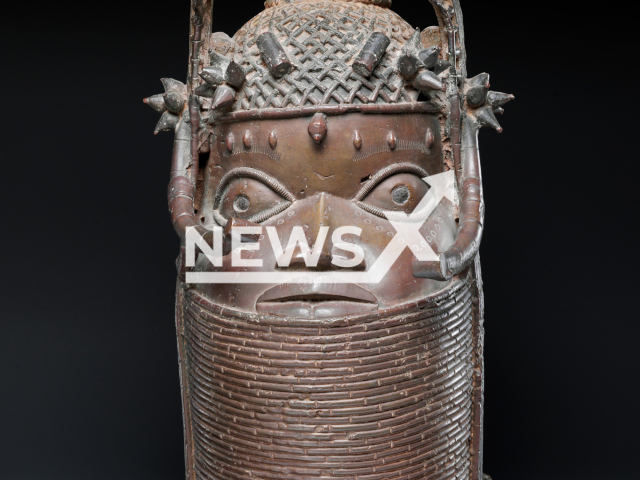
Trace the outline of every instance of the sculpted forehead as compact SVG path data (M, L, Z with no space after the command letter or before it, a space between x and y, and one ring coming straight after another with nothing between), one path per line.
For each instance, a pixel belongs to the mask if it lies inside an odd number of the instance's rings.
M390 165L401 163L412 163L420 166L432 175L443 171L443 160L439 121L436 116L424 114L394 115L351 114L334 117L323 117L327 127L326 137L317 144L311 137L308 130L312 117L302 117L283 120L264 120L225 124L216 127L209 167L207 189L214 189L224 175L236 168L249 167L260 170L279 180L295 195L300 198L324 192L350 199L359 191L363 179Z

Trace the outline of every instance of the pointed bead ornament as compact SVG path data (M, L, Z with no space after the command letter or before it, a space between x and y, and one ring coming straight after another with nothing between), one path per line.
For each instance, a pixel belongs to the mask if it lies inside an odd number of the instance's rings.
M268 138L269 144L272 150L274 150L277 148L278 140L277 135L275 131L271 131Z
M429 91L438 90L445 91L445 86L441 81L435 74L430 71L424 71L416 77L413 83L415 87L422 91L429 92Z
M353 140L354 146L357 149L355 150L360 150L362 147L363 141L360 133L358 132L360 131L355 131Z
M205 82L211 86L217 86L221 84L224 80L224 74L222 70L218 67L213 66L209 66L204 68L200 74L200 76Z
M432 69L435 74L438 75L446 70L451 67L451 63L447 61L442 59L438 59L435 65Z
M420 30L417 28L413 35L405 45L399 58L397 65L399 73L406 79L411 79L415 77L421 65L421 61L418 57L419 52L422 45Z
M418 71L420 64L419 59L414 55L407 53L403 53L400 57L397 65L399 73L406 79L411 79L415 76Z
M210 52L210 65L204 68L200 74L201 78L210 85L214 87L225 83L235 88L240 88L246 79L246 74L239 64L212 50Z
M173 92L185 95L187 94L187 86L183 83L177 80L169 78L162 78L161 81L163 84L165 91L165 93L169 93Z
M251 149L253 141L252 136L250 131L246 131L246 132L243 137L243 143L245 148L247 149Z
M418 57L421 62L425 68L430 69L434 68L439 60L439 56L441 49L439 46L434 46L423 50L419 52Z
M327 134L328 128L323 114L317 112L312 119L308 127L308 132L312 139L318 144L319 144L323 141Z
M488 89L490 87L489 80L489 74L485 73L482 73L472 78L467 79L467 84L471 87L484 87Z
M491 107L485 107L480 109L475 113L477 121L480 126L487 126L496 129L501 134L503 130L493 112Z
M213 87L207 83L204 83L198 87L194 90L194 94L201 97L210 98L214 98L216 89L217 88Z
M155 134L166 131L174 131L180 119L178 116L169 112L164 112L156 126L154 133Z
M514 95L507 94L499 92L489 91L487 97L487 104L493 107L496 108L502 107L515 98Z
M160 113L164 113L167 109L164 100L164 94L159 94L144 99L143 102L148 105L156 111Z
M427 149L431 149L433 146L435 142L435 136L431 128L428 128L426 134L425 141L425 145Z
M231 106L235 103L235 97L236 93L234 89L224 85L220 85L216 90L214 97L214 102L211 109L215 110Z
M394 132L392 131L388 133L387 142L389 146L392 151L396 149L397 145L397 138Z
M225 79L228 85L238 89L243 85L246 80L246 74L243 68L239 64L232 60L229 65L225 74Z

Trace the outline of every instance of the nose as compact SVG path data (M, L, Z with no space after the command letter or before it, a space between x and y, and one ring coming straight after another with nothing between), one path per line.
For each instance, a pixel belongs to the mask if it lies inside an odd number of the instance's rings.
M313 242L322 241L321 234L323 230L329 229L321 250L318 262L317 269L326 270L332 268L331 241L331 208L328 194L324 192L302 201L310 205L302 206L304 213L299 217L304 226L305 231L310 242L310 249L314 248ZM291 264L293 268L302 268L306 267L305 256L298 245L294 252Z
M297 225L303 225L309 244L312 251L316 242L324 240L320 253L316 270L326 270L339 268L332 264L334 256L349 256L338 249L334 248L332 236L337 228L350 225L349 216L353 209L347 200L341 199L325 192L323 192L303 200L295 209L302 213L296 217ZM297 246L293 255L290 267L295 268L307 268L304 255L299 246ZM350 270L361 270L366 268L364 260L360 265Z

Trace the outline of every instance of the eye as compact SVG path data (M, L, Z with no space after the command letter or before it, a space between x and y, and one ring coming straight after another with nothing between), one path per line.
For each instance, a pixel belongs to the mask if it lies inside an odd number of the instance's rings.
M396 204L401 206L407 203L411 197L411 191L407 185L399 185L392 190L391 194L393 200Z
M370 190L358 204L364 209L374 214L385 218L385 212L403 212L408 214L414 213L420 202L424 197L428 191L429 187L420 176L410 173L398 173L387 178L369 189Z
M243 194L239 194L235 199L233 203L233 207L236 213L241 214L247 212L251 206L250 198Z
M295 200L285 187L276 180L261 172L253 169L241 168L231 172L222 179L214 202L214 217L219 224L224 225L231 218L237 218L257 223L261 223L285 210Z
M231 181L225 189L221 197L218 210L221 216L227 220L233 217L259 223L287 208L291 204L287 200L266 185L259 181L251 178L245 178L241 177ZM267 217L263 214L267 212Z

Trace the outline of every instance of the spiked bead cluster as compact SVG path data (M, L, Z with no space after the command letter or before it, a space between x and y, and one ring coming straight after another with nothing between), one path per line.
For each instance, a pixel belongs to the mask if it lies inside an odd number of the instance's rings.
M467 113L476 120L477 124L481 127L487 126L495 129L502 134L502 129L495 115L504 113L503 105L516 98L512 95L498 92L490 91L489 74L483 73L465 81L464 92L467 109Z
M397 64L398 73L408 81L412 82L415 88L425 93L439 90L444 91L445 87L438 75L445 71L450 67L450 63L440 58L441 47L435 45L424 50L420 30L416 29L415 33L405 45L399 58Z
M233 105L235 102L237 90L241 88L246 79L246 74L242 67L234 61L219 53L214 50L209 50L210 65L202 69L200 76L205 82L194 91L195 95L202 97L213 99L212 110L222 109Z
M144 99L144 103L163 115L162 116L156 126L154 134L165 131L174 131L184 110L187 103L187 86L183 83L177 80L169 78L163 78L161 81L164 87L165 93L152 96Z
M213 99L209 108L212 112L225 109L235 104L237 92L242 86L246 79L245 71L239 64L223 55L212 48L209 52L209 65L203 68L199 75L203 82L200 86L194 89L193 93L196 97ZM155 133L166 131L174 131L188 102L188 86L174 79L164 78L161 80L165 88L165 93L146 98L144 102L163 115L155 128ZM211 36L224 43L232 42L227 35L220 32Z

